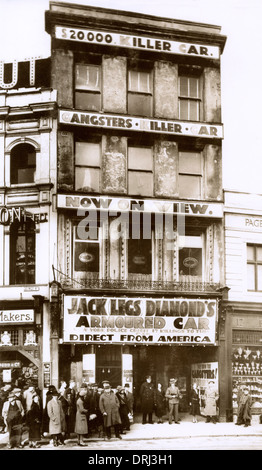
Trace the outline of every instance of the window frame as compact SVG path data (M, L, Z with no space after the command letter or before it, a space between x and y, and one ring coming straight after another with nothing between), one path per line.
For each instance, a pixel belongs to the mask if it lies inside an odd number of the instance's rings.
M72 252L72 271L74 276L81 276L86 275L88 274L92 276L96 274L99 276L100 275L101 267L100 256L101 258L101 227L97 227L97 237L93 238L82 239L78 237L77 232L76 234L78 224L75 220L72 226L73 235ZM86 244L87 246L92 244L97 245L98 249L98 261L97 259L98 266L98 270L80 270L75 269L76 257L76 245L81 243L82 244Z
M133 196L146 197L150 197L154 196L154 150L152 145L137 145L134 143L130 143L132 144L128 144L128 148L127 169L127 178L128 194ZM152 194L148 194L132 193L130 190L130 185L129 176L131 173L135 173L151 175L152 177ZM143 149L150 149L151 151L151 163L152 168L151 170L147 169L144 169L130 168L130 155L129 150L130 148Z
M147 69L141 68L136 69L131 67L127 71L127 106L128 114L141 116L152 117L153 115L153 99L154 79L153 68ZM149 81L148 79L149 91L139 90L135 90L130 87L130 73L138 73L138 84L140 80L140 74L148 74ZM139 112L130 112L131 105L130 105L129 101L132 96L134 96L140 99L140 102L142 96L146 98L147 96L149 102L148 106L149 108L147 113Z
M201 200L203 196L203 189L204 167L204 163L203 152L199 151L185 150L180 150L178 154L178 188L179 198L182 199L192 199ZM200 194L197 196L184 196L180 194L180 176L187 176L196 177L200 179ZM199 155L200 159L200 163L201 169L199 172L195 172L195 173L187 171L186 170L180 171L180 155L183 154L195 154Z
M179 236L178 239L177 250L178 264L177 262L178 270L178 279L180 280L181 276L184 276L184 277L189 279L191 278L195 278L199 281L201 277L201 282L204 282L205 272L205 246L203 236L205 235L203 234L200 235L191 235ZM180 259L179 257L180 253L180 249L184 249L182 248L195 249L201 249L201 275L184 274L182 275L180 273Z
M9 255L10 265L9 284L18 286L21 285L32 285L36 283L36 235L35 226L32 221L28 221L21 223L12 223L10 230L10 242ZM25 269L24 279L22 279L22 282L17 282L17 277L19 273L17 256L18 257L19 253L24 253L25 257L24 265ZM33 277L33 281L29 283L29 270L30 262L29 257L31 253L33 253L34 259L34 263L33 268L34 272ZM25 237L25 251L17 251L17 243L19 234ZM28 250L29 237L33 237L33 248L32 252ZM20 227L21 231L19 232Z
M260 248L262 249L262 244L251 243L247 243L246 246L246 265L247 285L247 291L250 292L255 292L262 293L262 288L258 290L258 266L262 266L262 258L261 261L257 259L257 249ZM250 265L254 266L254 280L253 278L255 289L249 289L248 286L248 265ZM248 259L248 247L250 247L254 248L254 260L252 260Z
M19 185L19 186L31 184L35 184L36 182L37 159L37 149L31 143L25 142L19 142L11 149L10 156L10 185L15 186ZM34 154L34 164L27 164L27 166L22 166L16 167L13 160L18 158L19 148L21 147L31 149L31 152L24 152L23 159L27 154L27 160L30 153ZM33 177L32 181L28 180L23 182L18 182L19 176L18 174L19 170L24 170L28 171L30 169L34 169ZM14 181L14 177L18 181Z
M101 189L101 179L102 157L102 150L101 146L102 144L102 140L100 137L99 139L86 141L76 140L74 145L75 149L74 168L75 177L74 178L74 184L75 190L81 192L100 193ZM99 165L94 164L92 165L88 165L78 164L76 163L77 157L77 146L78 142L80 144L95 144L99 146L99 161L100 159ZM77 187L77 173L76 169L79 169L77 168L90 169L99 170L98 184L98 188L92 191L92 188L87 189L86 190L84 186L82 189L78 188Z
M74 65L74 98L75 108L93 111L101 111L102 107L102 65L100 64L85 63L80 61L76 61ZM98 88L90 86L90 88L81 86L77 86L77 67L79 66L90 68L96 68L99 72L99 76L98 80L99 84ZM95 106L77 106L77 94L81 95L99 97L99 103Z
M188 75L183 73L179 75L178 86L178 95L179 115L179 119L183 121L192 121L199 122L202 118L203 91L202 80L201 76L195 75ZM192 79L197 80L197 96L190 96L190 80ZM188 95L181 94L181 78L186 78L188 81ZM190 112L190 103L197 103L197 119L192 119ZM187 102L188 106L187 107L187 118L181 116L181 101Z

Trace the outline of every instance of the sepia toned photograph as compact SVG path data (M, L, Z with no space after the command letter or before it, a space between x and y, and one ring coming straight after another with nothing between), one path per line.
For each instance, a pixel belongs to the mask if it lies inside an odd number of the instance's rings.
M260 0L143 0L66 0L0 0L2 23L0 31L0 450L84 450L87 465L175 465L175 450L261 450L262 433L262 204L261 113L262 103L261 80L262 4Z

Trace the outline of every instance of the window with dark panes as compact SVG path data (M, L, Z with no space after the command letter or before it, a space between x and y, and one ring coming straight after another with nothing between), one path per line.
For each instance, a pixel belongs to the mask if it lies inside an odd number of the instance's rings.
M151 217L147 219L148 218L143 217L143 214L135 214L130 221L129 233L128 246L128 274L135 274L152 275L152 234Z
M247 290L252 291L262 291L262 245L247 244Z
M144 147L128 146L128 191L130 195L149 196L153 196L153 151L152 147Z
M35 150L33 146L29 144L19 144L12 149L10 157L10 178L11 184L17 184L34 183L35 179L36 163L36 154Z
M200 110L202 95L201 85L201 81L200 77L196 77L180 76L179 79L179 119L184 120L200 121Z
M179 280L188 279L193 279L198 278L198 280L202 280L202 273L203 271L202 264L203 246L202 248L203 241L201 236L187 236L179 238L179 250L178 254L179 274Z
M101 110L101 65L97 65L75 64L75 109L83 109L97 111Z
M152 116L153 104L152 87L153 89L152 80L152 71L148 71L128 70L128 113L132 115Z
M191 198L200 199L202 196L202 187L203 167L202 154L198 152L179 152L179 198Z
M10 230L10 284L35 284L35 226L32 221L28 221L22 224L12 223Z
M96 219L95 218L87 228L85 235L83 234L83 230L79 230L77 225L74 228L74 251L73 266L75 272L84 272L99 273L99 252L100 254L99 245L99 232Z
M75 142L75 191L96 192L100 192L100 178L101 156L101 147L100 142Z

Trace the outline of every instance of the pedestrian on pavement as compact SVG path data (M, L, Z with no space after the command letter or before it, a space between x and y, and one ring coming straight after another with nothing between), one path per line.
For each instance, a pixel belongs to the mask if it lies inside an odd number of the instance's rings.
M237 395L237 420L235 424L237 425L241 425L245 423L243 423L242 402L242 398L244 394L244 390L245 386L244 384L240 384L238 388Z
M166 399L165 394L163 390L162 384L158 382L156 391L156 395L155 399L156 401L155 409L155 413L158 419L158 423L163 423L163 416L165 415L166 411Z
M121 433L125 435L125 431L130 431L130 423L129 416L130 410L128 406L125 391L126 390L122 387L116 394L117 397L119 401L119 410L121 421Z
M8 401L5 402L3 406L2 413L3 418L8 430L9 436L9 449L16 448L21 448L23 447L21 443L22 437L22 431L24 411L23 407L20 401L16 399L15 393L10 392L8 396Z
M155 391L153 383L152 385L152 380L151 375L147 375L144 383L142 383L140 390L141 409L142 413L142 424L147 424L147 415L148 417L148 422L149 424L153 424L152 416L153 414L153 410L155 403Z
M42 415L42 411L39 397L36 393L33 397L33 401L30 409L27 414L27 422L29 430L29 447L32 448L38 448L40 447L41 435Z
M239 406L238 419L236 424L239 425L243 424L246 428L247 427L251 425L252 413L251 415L252 398L250 395L248 387L244 386L243 388L243 392L240 397Z
M193 415L193 423L197 423L197 415L200 415L200 404L199 389L196 383L193 383L193 386L190 393L190 404L189 402L191 414Z
M47 404L47 411L49 418L49 433L52 438L53 446L55 447L59 445L63 445L63 437L62 433L65 432L65 417L61 401L58 399L59 395L58 390L52 390L52 398Z
M5 424L4 420L2 416L2 411L4 403L6 400L7 399L6 394L3 387L0 391L0 432L1 434L5 433Z
M130 390L130 385L131 384L127 383L124 385L126 396L128 407L130 410L130 412L133 416L134 402L134 396L132 392Z
M177 386L177 382L175 378L171 378L170 381L170 385L167 389L165 395L165 396L168 400L169 412L168 420L169 418L169 424L172 424L173 419L176 424L181 424L179 423L178 410L179 406L180 392Z
M55 391L56 391L56 389L54 385L49 385L48 389L46 393L46 404L43 411L42 424L42 434L45 435L48 433L49 433L49 422L50 420L48 415L47 408L48 403L53 397L52 392Z
M213 422L215 425L217 421L217 409L218 393L215 386L215 382L213 381L209 381L204 395L205 405L204 411L206 418L206 423Z
M114 392L111 390L111 386L104 384L104 390L100 397L99 406L104 418L104 426L106 434L106 438L107 440L111 439L111 427L114 426L115 434L116 438L121 439L120 432L121 420L119 412L119 408L120 404L118 399Z
M35 394L35 388L31 380L28 380L27 384L28 388L24 391L23 396L25 405L25 409L26 415L30 409L33 401L33 397Z
M67 407L65 416L66 424L66 428L65 439L70 438L71 434L74 433L75 427L76 408L76 404L72 390L68 387L65 392L65 398L67 402L68 406Z
M88 411L89 411L85 406L84 402L86 394L86 390L82 389L79 391L79 395L78 398L76 402L76 409L75 432L77 434L78 438L78 445L81 446L85 446L84 439L84 434L85 436L88 432L88 424L87 419Z

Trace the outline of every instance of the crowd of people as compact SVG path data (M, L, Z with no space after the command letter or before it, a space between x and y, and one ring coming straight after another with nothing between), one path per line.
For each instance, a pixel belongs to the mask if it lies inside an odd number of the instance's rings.
M49 436L53 447L61 446L73 435L77 435L77 444L85 447L84 437L93 435L103 437L107 440L111 439L111 430L114 429L116 439L122 439L121 434L125 434L130 429L133 413L133 395L129 390L129 383L125 387L119 386L114 392L109 383L105 381L100 389L96 383L89 384L84 383L77 389L75 382L71 380L68 385L64 380L57 391L56 386L50 385L46 394L45 407L42 403L40 390L29 381L24 389L7 385L2 387L0 395L0 432L9 432L9 449L22 448L28 445L31 448L40 448L43 437ZM28 437L23 439L26 429Z

